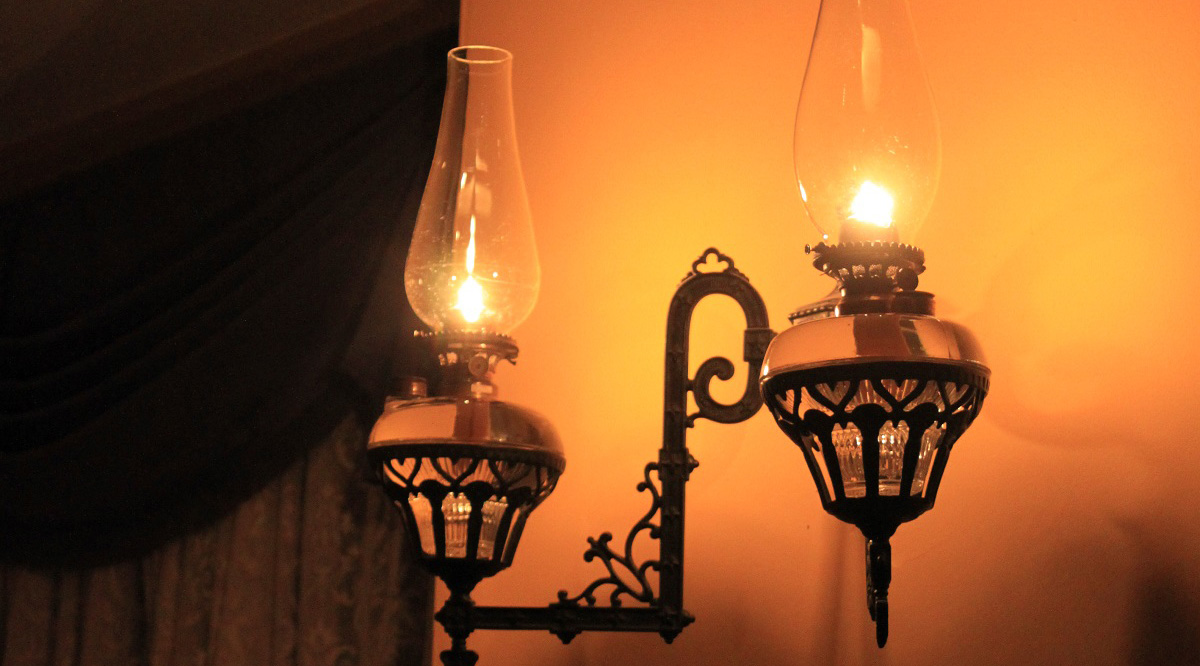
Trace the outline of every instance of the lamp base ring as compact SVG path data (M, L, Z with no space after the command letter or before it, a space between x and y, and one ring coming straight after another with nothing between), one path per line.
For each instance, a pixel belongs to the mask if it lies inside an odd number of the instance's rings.
M916 289L919 275L925 270L923 250L917 247L893 242L870 241L866 242L853 242L828 245L822 242L815 246L806 246L806 252L814 255L813 266L841 283L842 288L848 293L888 292L896 290L909 291Z

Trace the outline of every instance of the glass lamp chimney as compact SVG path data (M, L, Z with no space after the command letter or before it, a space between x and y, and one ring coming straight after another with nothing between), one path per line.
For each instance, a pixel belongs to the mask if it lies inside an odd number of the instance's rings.
M920 56L906 0L822 0L797 110L794 137L795 174L807 214L825 241L843 243L879 241L908 243L928 213L940 176L941 148L936 112Z
M540 273L527 196L517 146L511 88L512 54L503 49L487 46L463 46L449 51L446 91L434 159L421 202L405 269L405 288L415 313L434 330L507 334L529 316L538 295Z

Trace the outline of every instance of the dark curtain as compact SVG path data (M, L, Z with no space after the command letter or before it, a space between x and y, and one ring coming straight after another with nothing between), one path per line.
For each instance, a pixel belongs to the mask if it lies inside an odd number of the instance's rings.
M457 3L426 1L399 12L361 13L324 31L318 26L223 68L68 126L0 146L6 168L0 188L0 563L0 664L344 664L423 663L428 651L430 584L405 555L400 524L363 469L362 446L393 372L410 372L404 334L416 324L402 292L403 260L435 140L447 50L457 42Z
M390 506L376 488L363 488L357 463L365 435L353 418L348 418L284 472L216 522L170 540L144 554L97 565L63 567L0 565L0 662L3 666L90 665L215 666L415 666L429 663L431 602L429 579L403 554L404 536Z

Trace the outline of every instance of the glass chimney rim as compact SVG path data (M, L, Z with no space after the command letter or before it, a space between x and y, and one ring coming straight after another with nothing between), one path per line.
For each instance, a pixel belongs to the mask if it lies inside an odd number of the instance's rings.
M498 47L486 45L463 45L450 50L448 56L450 60L469 65L500 65L511 62L514 55L508 50Z

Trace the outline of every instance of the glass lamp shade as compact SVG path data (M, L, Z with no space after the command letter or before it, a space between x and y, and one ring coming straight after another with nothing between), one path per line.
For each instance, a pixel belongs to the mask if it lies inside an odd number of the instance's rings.
M484 577L493 575L511 564L528 515L553 491L565 465L562 447L552 426L545 418L523 407L496 400L467 397L436 397L389 401L370 435L368 450L373 469L404 518L413 549L428 570L442 578L452 590L467 592Z
M539 288L540 272L524 180L518 153L512 103L512 54L502 49L485 46L463 46L449 51L447 85L434 159L420 206L405 269L405 288L415 313L435 331L465 331L507 334L528 317L535 303Z
M977 341L965 327L926 314L904 313L878 313L815 318L800 322L777 336L766 351L761 384L764 402L783 431L801 448L826 511L857 526L870 540L890 537L898 526L932 507L953 444L977 416L987 391L990 374Z
M940 174L941 148L936 112L920 57L906 0L822 0L796 115L794 139L795 173L806 212L826 242L834 232L838 243L881 241L911 243L933 200Z

